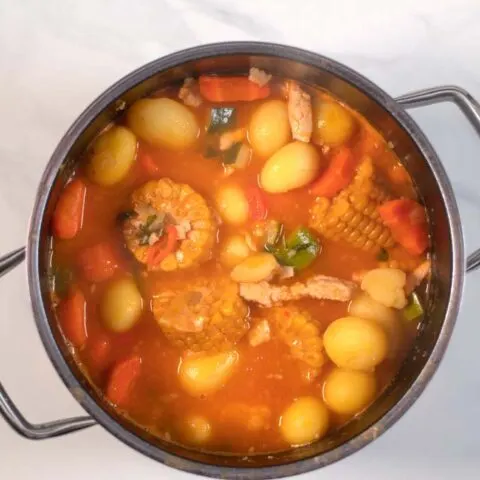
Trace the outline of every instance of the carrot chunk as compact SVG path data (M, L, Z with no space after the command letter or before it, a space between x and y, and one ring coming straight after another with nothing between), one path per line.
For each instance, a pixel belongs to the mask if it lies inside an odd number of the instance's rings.
M357 161L349 148L342 147L333 155L327 168L324 172L310 187L310 193L314 195L330 198L334 197L338 193L344 188L347 187L354 177Z
M90 247L86 248L79 254L78 263L80 269L85 279L90 282L102 282L112 277L118 266L117 259L112 247L108 242L102 242Z
M106 396L114 405L121 406L126 404L132 388L141 371L141 358L137 354L126 359L115 365L109 379L106 391Z
M58 308L58 315L60 324L65 337L77 348L83 347L87 339L87 335L85 314L86 304L85 298L82 292L79 288L75 287L71 289L66 298L61 301Z
M237 77L224 77L203 75L199 77L199 86L201 95L206 99L212 102L225 102L248 101L252 101L265 98L270 95L270 85L261 86L251 81L246 77L239 76Z
M102 333L94 338L89 340L87 347L87 354L89 366L95 369L104 369L108 362L111 350L111 344L107 336Z
M159 174L160 170L159 165L155 161L151 155L143 150L140 149L138 153L138 160L142 168L148 175L153 177Z
M166 233L166 241L161 240L149 247L147 254L147 264L149 268L151 268L157 265L166 258L169 254L173 252L176 246L178 236L176 228L172 225L168 225L165 229Z
M249 211L251 219L255 221L262 220L266 217L267 213L267 207L265 201L264 196L262 192L258 186L250 186L246 191L246 196L249 207Z
M420 204L411 199L403 198L386 202L378 207L378 211L384 223L391 230L393 238L409 252L414 255L421 255L427 248L429 243L427 222L425 210Z
M82 224L83 216L84 201L86 192L86 187L82 180L75 179L65 187L60 196L53 214L52 223L53 233L55 237L62 239L71 239L75 237L81 228Z

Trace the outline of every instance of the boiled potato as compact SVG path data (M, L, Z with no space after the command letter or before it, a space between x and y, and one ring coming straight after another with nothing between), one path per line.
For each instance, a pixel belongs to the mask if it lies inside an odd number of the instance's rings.
M379 268L370 271L365 274L362 280L361 289L368 293L373 299L387 307L392 307L398 309L404 308L407 304L407 300L404 289L406 282L406 274L402 270L390 268Z
M298 141L287 144L270 157L264 165L260 175L260 182L261 186L266 192L273 193L281 193L305 186L315 179L318 175L320 168L320 156L315 147L310 144Z
M246 197L242 189L235 185L224 185L218 190L216 196L216 204L221 217L226 222L232 225L240 225L246 222L249 216L249 205Z
M196 141L200 131L199 125L195 116L187 107L180 103L169 98L146 98L139 100L132 105L127 113L127 124L136 135L145 141L157 147L164 147L176 151L187 149Z
M241 283L257 283L264 280L268 280L279 268L279 266L274 255L264 252L256 253L250 256L237 265L231 272L231 278L235 281Z
M329 408L339 414L346 415L353 415L360 412L372 402L375 396L376 390L376 381L375 377L372 373L336 368L328 374L323 387L323 392L324 400Z
M338 103L330 101L320 101L315 104L313 115L313 142L322 145L332 146L332 147L341 145L348 141L354 132L356 125L355 120L347 109Z
M109 186L118 183L126 176L136 157L137 141L135 136L131 131L124 127L118 126L114 126L98 137L94 142L92 148L92 154L87 164L86 171L88 178L93 182L102 186Z
M244 236L240 235L232 235L223 242L221 246L220 259L223 265L228 268L232 268L240 263L252 253L246 241Z
M133 279L129 277L126 277L112 282L107 288L101 301L100 308L102 320L106 327L115 332L124 332L132 328L138 321L142 312L143 306L143 301L140 293Z
M404 331L397 311L393 310L374 300L366 293L362 292L355 297L351 302L349 306L349 314L358 317L373 320L383 327L387 335L389 346L388 358L395 358L398 354L403 344L404 338Z
M179 377L180 383L184 390L191 395L196 397L210 394L222 388L231 376L238 361L238 354L235 350L212 355L188 358L180 362L179 370Z
M186 441L192 444L199 445L206 444L211 437L212 431L212 427L208 419L203 416L199 415L189 415L182 419L181 432Z
M388 352L388 341L386 333L378 323L371 320L350 316L337 319L328 326L323 338L325 350L330 359L339 367L347 368L355 370L371 370L385 359Z
M327 408L322 401L314 397L308 396L306 397L301 397L294 401L283 413L280 420L280 428L283 438L292 446L298 446L308 444L323 437L327 432L329 424L329 416Z
M270 100L263 103L254 111L249 124L248 135L249 141L253 149L256 154L264 157L268 157L272 155L289 141L291 136L287 105L284 101L278 100Z

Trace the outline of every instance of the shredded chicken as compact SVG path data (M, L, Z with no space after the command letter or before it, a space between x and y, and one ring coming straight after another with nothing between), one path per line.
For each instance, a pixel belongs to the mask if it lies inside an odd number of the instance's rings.
M250 330L248 336L250 346L255 347L262 344L267 342L271 339L271 335L270 326L267 320L263 319L254 325Z
M262 87L267 84L271 80L272 76L273 75L269 74L262 70L255 67L251 67L253 68L250 68L249 75L248 79L252 82Z
M178 96L183 102L186 106L197 107L202 104L202 98L199 92L198 84L195 79L189 77L185 79L183 85L180 89Z
M312 109L310 95L303 91L296 82L290 81L288 84L288 115L293 139L309 143L311 137L313 128Z
M405 293L408 295L414 291L416 287L418 287L429 274L430 272L431 264L430 260L426 260L414 269L407 277L405 288Z
M275 305L279 305L286 301L295 300L305 297L309 297L317 299L335 300L345 302L350 300L356 287L355 283L336 278L321 275L317 275L304 282L298 282L288 286L283 286L271 285L265 281L258 283L240 283L240 294L245 300L255 302L264 307L271 307Z
M235 144L243 141L246 136L246 128L239 128L237 129L228 131L224 133L220 136L219 143L219 147L221 151L227 150Z

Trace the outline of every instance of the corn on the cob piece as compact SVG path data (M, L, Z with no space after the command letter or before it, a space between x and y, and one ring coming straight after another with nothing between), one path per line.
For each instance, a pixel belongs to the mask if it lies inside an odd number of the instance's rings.
M153 314L164 334L173 345L185 351L204 352L216 352L230 349L245 335L249 328L248 314L249 310L245 302L239 296L237 284L228 278L209 279L204 278L181 287L162 292L154 296L152 303Z
M271 310L268 318L274 334L278 338L289 347L292 357L305 363L318 371L325 361L325 357L323 351L323 343L320 330L317 324L311 317L308 312L299 310L291 306L283 308L275 308Z
M332 200L322 197L318 197L310 211L310 226L327 238L337 240L341 239L358 248L369 251L392 247L395 243L388 228L383 224L377 211L377 206L386 201L389 197L385 191L375 180L374 169L371 159L367 157L361 163L351 184Z

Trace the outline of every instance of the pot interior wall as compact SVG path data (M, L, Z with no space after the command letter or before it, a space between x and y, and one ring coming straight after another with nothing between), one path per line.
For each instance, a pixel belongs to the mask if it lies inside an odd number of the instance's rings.
M51 214L59 192L85 148L99 131L120 114L122 105L128 106L134 101L167 84L180 83L187 76L195 76L201 73L246 73L250 66L257 66L277 75L296 79L327 90L366 117L394 146L395 150L408 169L428 209L434 249L434 279L429 290L426 318L419 332L411 353L399 372L395 381L368 411L351 422L334 435L312 445L269 457L261 455L247 463L239 457L221 456L187 450L183 448L164 443L121 418L103 402L99 396L84 378L61 340L51 307L47 281L42 283L43 300L51 322L51 328L74 374L93 398L119 422L154 445L186 458L216 465L240 466L278 465L318 455L339 446L349 440L360 441L365 430L392 410L409 389L422 370L437 340L445 315L450 295L452 271L452 253L450 232L444 202L434 174L423 157L418 147L393 116L372 98L374 92L361 91L342 77L328 61L320 67L291 60L269 56L229 55L201 59L189 62L157 74L152 69L152 76L129 90L118 98L114 98L76 140L52 189L45 213L41 233L40 271L43 278L47 279L49 260L49 226ZM419 393L410 392L413 396Z

